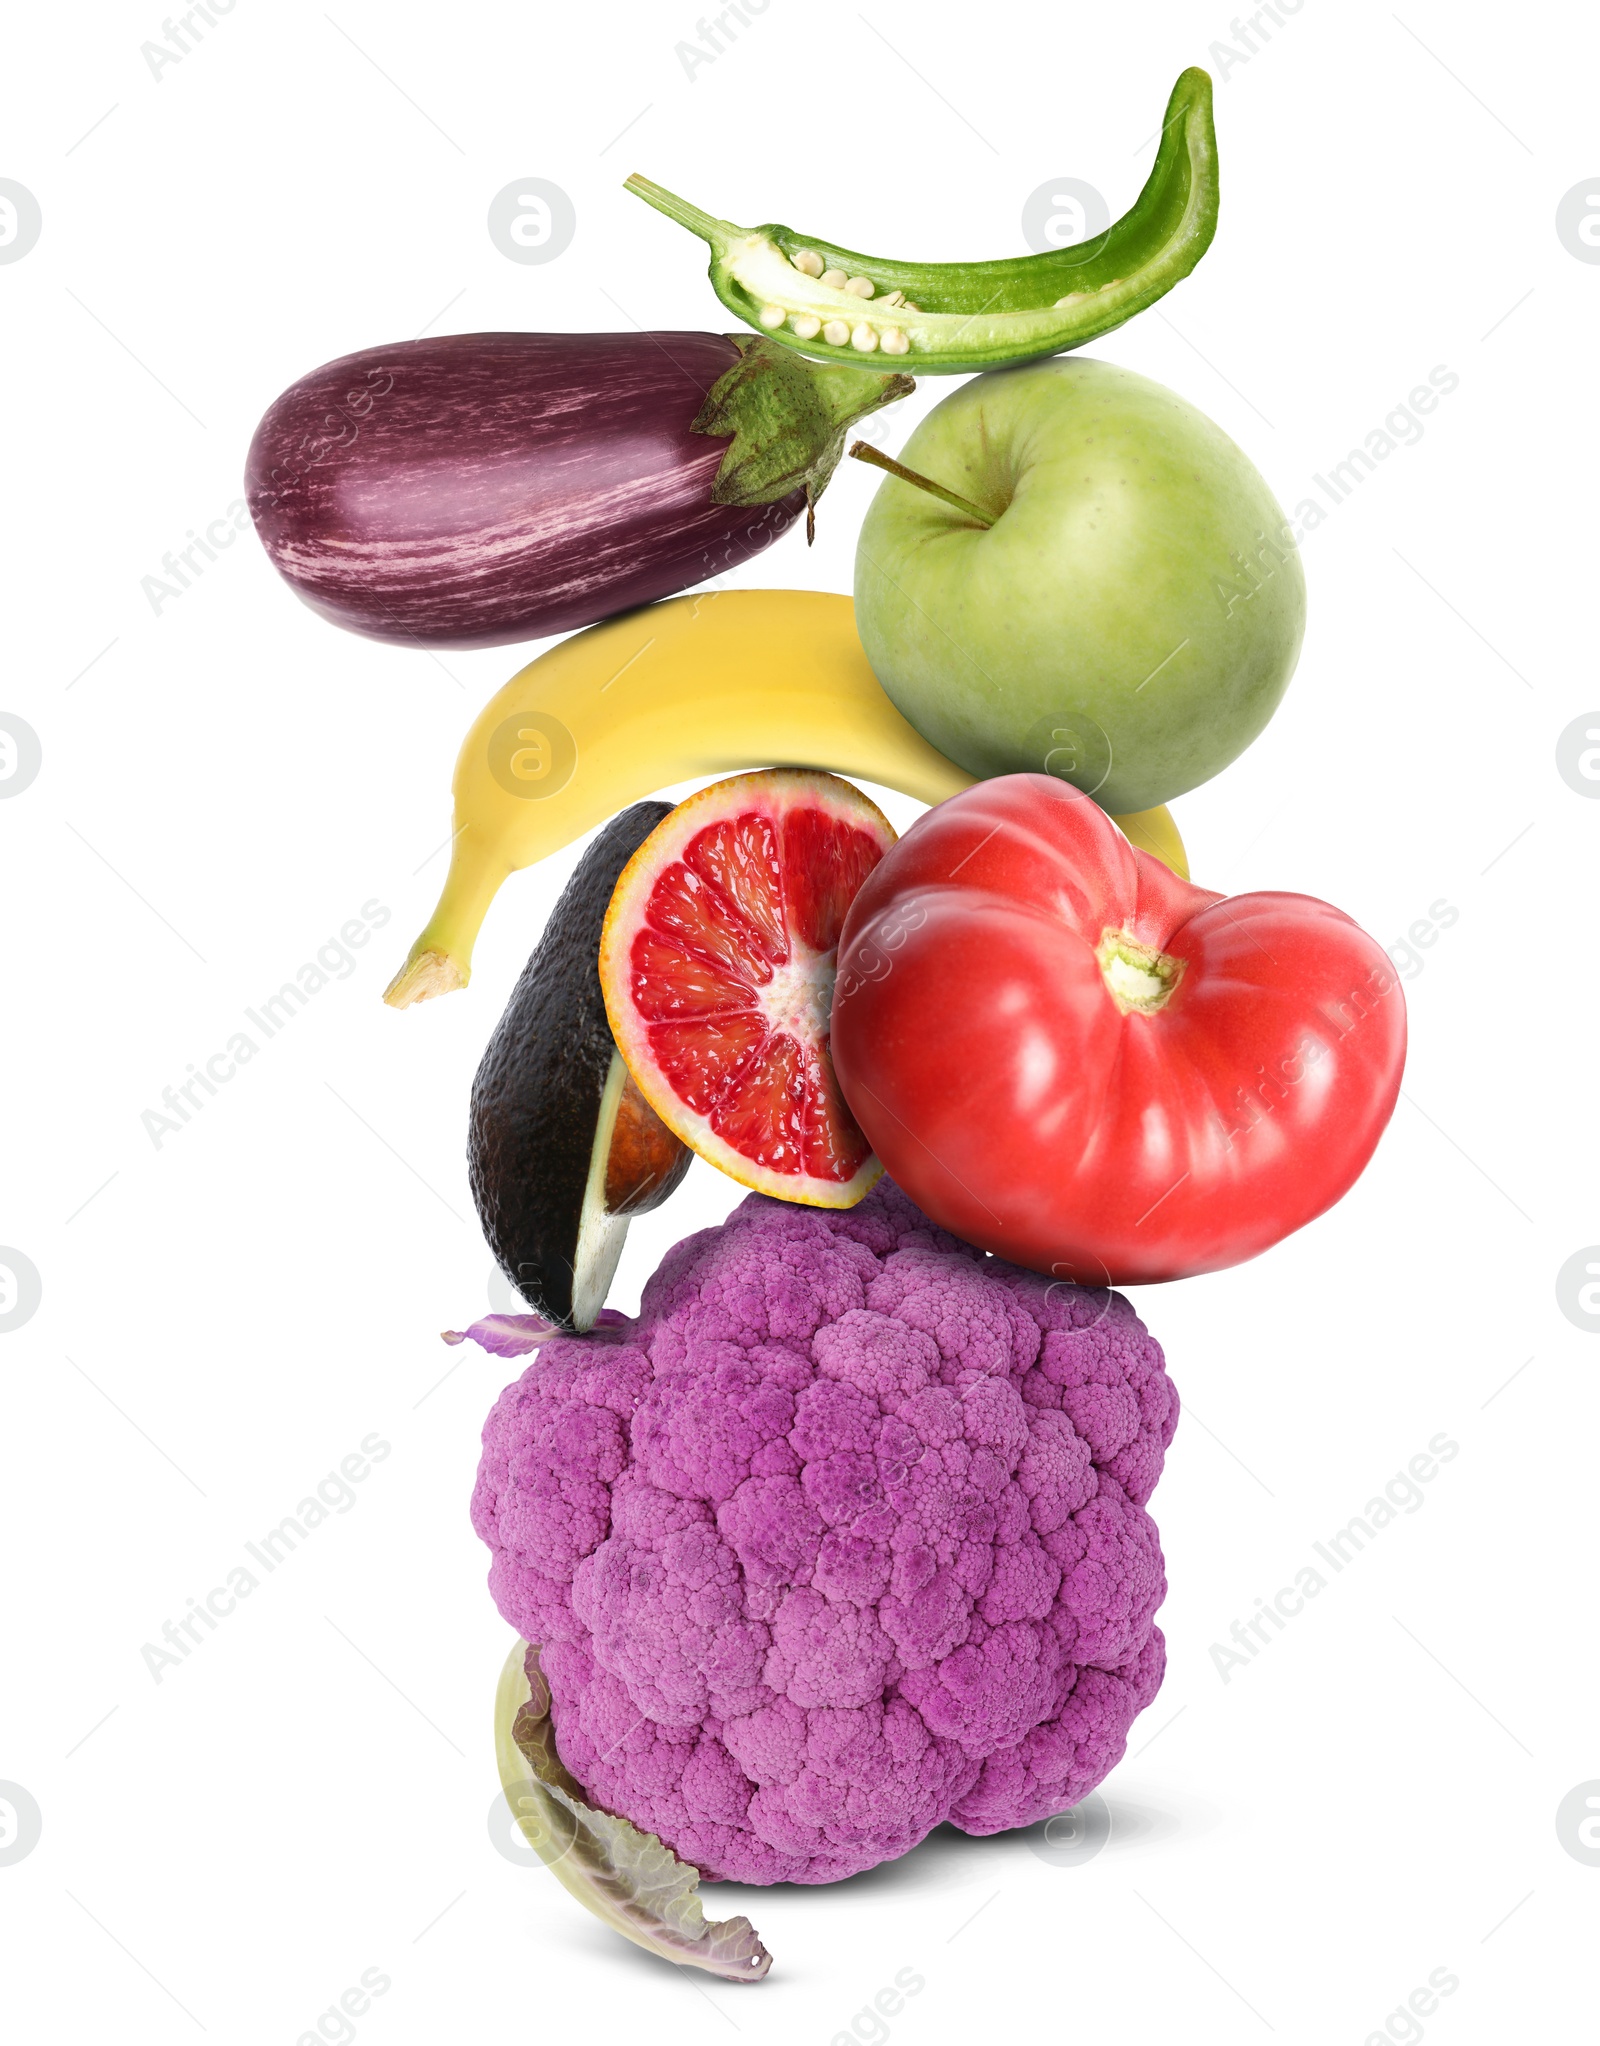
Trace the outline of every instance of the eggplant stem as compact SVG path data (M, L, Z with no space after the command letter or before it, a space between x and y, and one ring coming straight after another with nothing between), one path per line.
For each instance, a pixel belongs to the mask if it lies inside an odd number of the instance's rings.
M998 517L938 483L888 456L863 440L856 440L848 451L851 457L877 467L897 478L927 492L966 514L986 529L993 527Z

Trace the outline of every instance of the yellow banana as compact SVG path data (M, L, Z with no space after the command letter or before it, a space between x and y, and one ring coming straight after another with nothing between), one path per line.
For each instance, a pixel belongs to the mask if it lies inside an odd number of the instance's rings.
M463 742L453 782L455 834L449 870L437 908L384 997L399 1008L467 985L474 942L489 904L508 875L557 851L632 802L692 777L776 766L818 767L892 788L933 805L972 784L972 777L925 742L888 699L861 650L849 597L803 591L726 591L661 602L576 634L525 666L488 703ZM1116 820L1133 843L1187 874L1182 842L1163 807Z

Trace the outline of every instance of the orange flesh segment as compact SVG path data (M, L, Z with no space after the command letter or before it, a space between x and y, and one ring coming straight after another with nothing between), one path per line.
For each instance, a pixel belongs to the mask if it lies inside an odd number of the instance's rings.
M870 1156L870 1148L844 1103L825 1054L827 1043L772 1026L761 999L778 969L805 972L814 959L814 984L825 986L848 906L883 850L868 834L810 807L793 810L783 819L782 844L770 818L754 811L709 825L656 880L631 950L631 994L659 1072L681 1100L736 1152L769 1172L846 1184Z
M791 811L784 822L784 863L790 882L789 905L793 928L803 943L816 953L832 953L837 947L847 911L864 881L881 857L881 849L866 833L841 824L811 808Z

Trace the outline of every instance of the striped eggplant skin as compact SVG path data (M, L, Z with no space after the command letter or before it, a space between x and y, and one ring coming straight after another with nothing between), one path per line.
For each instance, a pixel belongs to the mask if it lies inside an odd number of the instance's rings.
M430 647L488 647L572 630L703 582L766 548L806 507L803 486L772 503L743 508L713 503L712 488L729 440L690 431L709 389L740 357L732 340L705 332L622 334L489 333L407 341L343 357L308 374L275 401L255 433L247 460L247 498L256 529L276 568L307 606L339 626L381 641Z

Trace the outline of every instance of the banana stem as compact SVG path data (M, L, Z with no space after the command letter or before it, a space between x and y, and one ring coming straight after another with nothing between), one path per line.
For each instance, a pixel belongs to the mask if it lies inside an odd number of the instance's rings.
M897 478L927 492L966 514L985 528L993 528L998 515L990 513L963 497L884 454L865 441L856 440L848 451L851 457L877 467Z
M471 831L461 831L456 838L444 887L434 913L412 948L405 963L382 997L387 1004L400 1009L465 987L470 979L473 948L487 910L511 870L499 856L488 858L474 845Z

